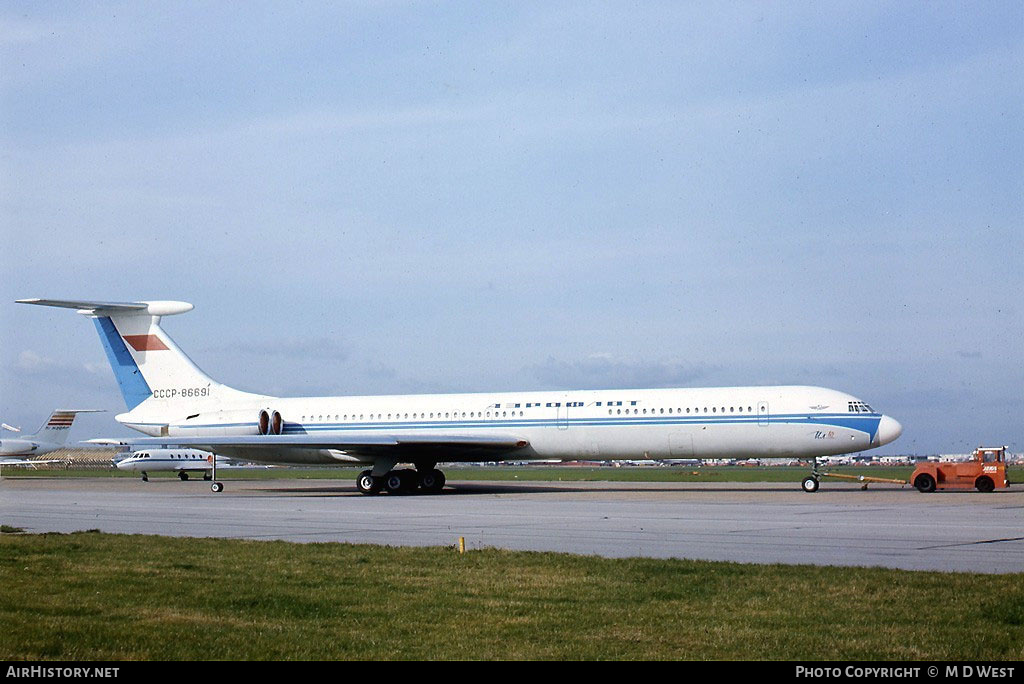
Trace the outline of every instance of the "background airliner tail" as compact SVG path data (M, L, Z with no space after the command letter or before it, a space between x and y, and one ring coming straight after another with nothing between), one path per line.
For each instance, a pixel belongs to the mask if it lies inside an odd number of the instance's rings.
M221 402L233 396L252 396L216 382L197 367L161 328L160 321L163 316L185 313L193 309L190 303L173 301L109 302L65 300L29 299L17 301L23 303L74 309L93 320L127 407L131 410L148 400L159 402L168 407L178 404L201 405L215 399Z
M99 412L95 410L54 410L45 424L36 433L29 435L23 435L23 439L30 440L34 438L49 445L63 445L66 441L71 428L77 414L82 413Z

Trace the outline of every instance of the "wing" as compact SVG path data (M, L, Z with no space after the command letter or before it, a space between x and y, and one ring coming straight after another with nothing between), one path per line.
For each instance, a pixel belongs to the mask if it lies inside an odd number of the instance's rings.
M390 434L368 433L353 433L330 435L279 435L216 437L166 437L123 440L132 447L159 446L191 447L220 453L226 451L237 457L248 457L255 461L288 463L289 452L320 450L335 450L360 459L393 458L400 462L409 462L421 459L438 461L497 460L509 453L527 449L530 443L522 438L510 435L469 436L436 434L430 435L412 435L398 432ZM295 458L295 463L308 463L308 458Z
M5 459L0 459L0 466L12 466L35 465L57 463L65 463L66 459L55 459L39 460L25 459L21 460Z

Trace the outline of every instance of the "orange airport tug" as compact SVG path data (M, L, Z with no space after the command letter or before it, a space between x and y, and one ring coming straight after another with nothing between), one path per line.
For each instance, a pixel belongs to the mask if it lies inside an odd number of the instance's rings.
M996 487L1007 488L1009 484L1006 474L1006 447L979 447L974 451L970 460L966 462L952 463L923 462L918 464L909 481L921 492L932 492L937 489L966 490L974 488L982 492L992 492Z

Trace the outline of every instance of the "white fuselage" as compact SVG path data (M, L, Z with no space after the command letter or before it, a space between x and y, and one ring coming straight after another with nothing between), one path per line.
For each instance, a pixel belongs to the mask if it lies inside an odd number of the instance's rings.
M116 467L121 470L141 472L176 471L204 471L212 469L213 465L209 460L213 455L209 452L185 448L161 448L157 449L147 449L130 452L126 457L116 461Z
M65 444L54 444L42 442L34 439L15 438L13 439L5 438L0 441L0 460L9 458L29 456L37 456L52 452L63 447Z
M222 437L258 434L258 415L261 410L278 411L284 419L282 434L329 437L368 432L477 437L488 435L514 436L529 442L527 447L501 456L507 459L651 459L813 457L857 452L889 443L900 435L901 426L851 395L827 388L804 386L554 391L528 391L504 393L297 398L256 397L252 400L174 418L174 406L155 397L116 418L124 424L156 437ZM266 463L336 464L373 462L369 458L334 449L296 449L280 450L233 448L222 450L226 455ZM467 460L455 457L438 459L444 461Z

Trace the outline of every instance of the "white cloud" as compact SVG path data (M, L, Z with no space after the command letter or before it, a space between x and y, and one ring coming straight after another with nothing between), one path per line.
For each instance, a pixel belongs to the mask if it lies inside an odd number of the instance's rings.
M550 358L543 363L532 366L526 370L543 385L552 389L602 389L674 387L691 385L709 374L710 368L703 364L668 359L656 360L641 360L619 357L606 353L596 353L581 359L567 361Z
M26 375L50 375L57 373L77 374L83 371L90 374L97 374L107 367L105 364L75 362L55 359L41 354L33 350L24 350L19 355L16 364L16 368Z

